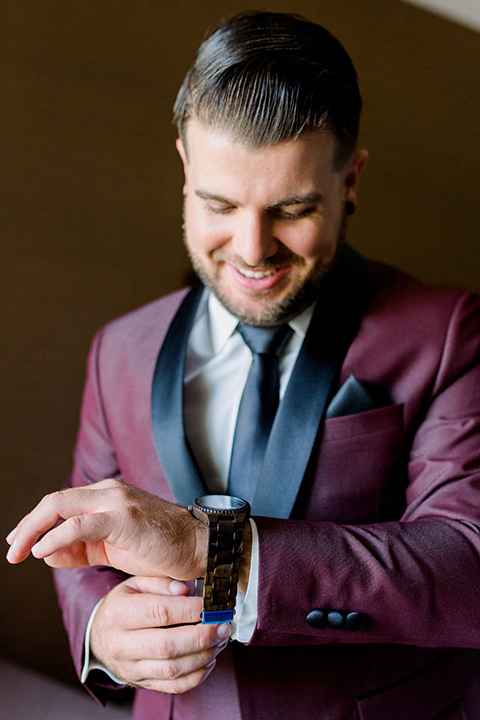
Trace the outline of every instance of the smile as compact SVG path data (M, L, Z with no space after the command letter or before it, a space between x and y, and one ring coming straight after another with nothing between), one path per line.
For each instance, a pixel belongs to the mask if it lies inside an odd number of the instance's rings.
M248 269L231 264L227 262L226 266L237 286L248 292L263 292L271 290L279 285L289 272L291 267L287 265L268 269Z
M256 271L249 270L242 268L236 268L238 272L247 278L257 279L258 280L273 276L277 272L276 270Z

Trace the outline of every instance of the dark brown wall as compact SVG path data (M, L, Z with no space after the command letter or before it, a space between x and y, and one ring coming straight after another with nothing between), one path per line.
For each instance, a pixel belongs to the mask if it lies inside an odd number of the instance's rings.
M236 0L178 0L173 4L154 0L3 0L0 10L1 84L1 290L2 294L1 409L1 531L5 533L46 492L61 486L69 469L88 345L93 332L108 319L181 285L189 268L181 247L181 168L174 149L175 131L170 125L171 109L177 89L207 25L217 20L220 12L228 13L266 4ZM360 208L351 224L351 240L367 254L395 263L430 282L453 283L480 291L477 239L480 222L478 169L480 165L480 35L396 0L296 0L295 4L278 0L268 3L268 9L300 12L326 25L343 40L356 62L366 103L361 143L370 148L370 162L362 184ZM69 680L73 676L47 567L31 559L18 568L0 562L0 653Z

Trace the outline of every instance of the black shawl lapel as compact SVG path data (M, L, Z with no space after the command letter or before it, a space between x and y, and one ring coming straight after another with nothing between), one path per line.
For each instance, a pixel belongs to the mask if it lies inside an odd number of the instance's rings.
M366 264L362 257L348 246L343 246L334 268L325 281L311 322L273 426L253 504L253 513L257 515L286 518L290 516L325 416L325 412L347 351L357 331L368 301L368 282ZM185 435L183 415L183 385L186 350L189 335L204 286L198 281L184 299L171 324L159 354L152 384L152 430L156 450L167 479L178 503L187 506L197 497L209 493Z
M335 382L338 377L346 353L357 331L368 300L368 282L366 264L362 257L348 246L343 246L337 263L325 280L315 311L273 426L252 507L253 514L287 519L292 511L316 441Z
M186 296L171 323L158 357L153 379L151 412L153 437L156 450L168 482L179 505L188 506L197 497L207 494L207 490L197 463L185 435L183 413L183 384L186 353L188 339L195 315L204 287L199 280Z

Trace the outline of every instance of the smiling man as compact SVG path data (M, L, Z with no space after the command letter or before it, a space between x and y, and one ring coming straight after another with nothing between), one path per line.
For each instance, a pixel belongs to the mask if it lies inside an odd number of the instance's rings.
M366 160L366 151L357 151L340 170L335 165L337 143L333 132L306 133L297 138L265 146L250 147L224 129L211 128L195 119L188 123L185 147L181 139L176 142L185 169L185 217L186 245L195 268L202 280L230 312L245 323L262 326L275 325L288 320L302 311L316 299L322 279L333 263L338 244L344 238L346 202L356 203L356 190L361 170Z
M21 562L30 553L56 568L55 579L77 671L89 690L103 701L107 688L135 686L135 720L306 720L479 720L480 700L476 666L469 648L480 644L480 300L456 289L432 289L393 269L364 259L345 242L347 217L355 210L359 180L368 154L356 148L361 101L354 67L340 43L323 28L292 15L255 12L238 15L220 24L203 42L175 102L179 151L185 171L185 243L200 280L192 287L169 295L110 323L98 333L92 345L70 489L46 497L9 536L9 562ZM192 580L203 578L203 598L194 594Z

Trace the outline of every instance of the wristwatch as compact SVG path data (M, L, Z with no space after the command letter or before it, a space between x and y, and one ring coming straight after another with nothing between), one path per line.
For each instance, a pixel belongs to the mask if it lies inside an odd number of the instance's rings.
M209 528L209 542L206 569L203 587L203 601L202 624L215 624L232 621L234 616L242 548L243 532L244 526L250 515L250 505L241 498L225 495L206 495L196 499L189 509L193 516Z

